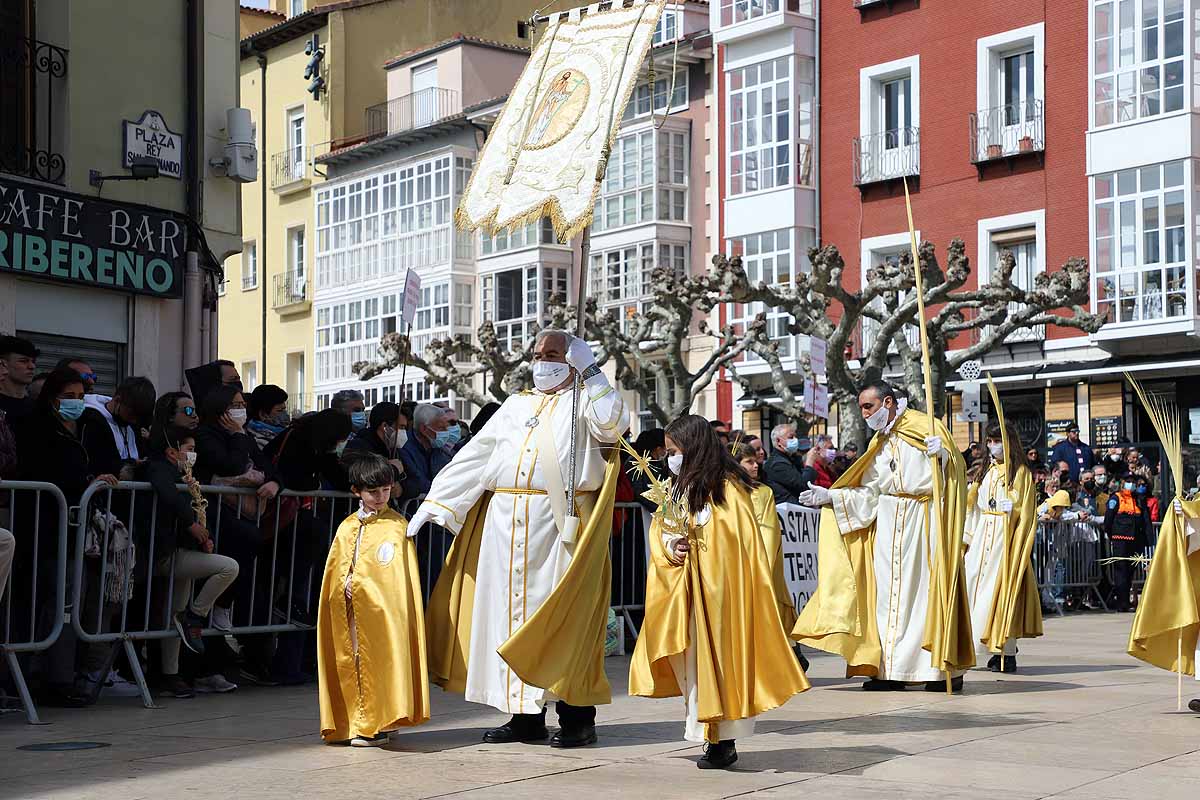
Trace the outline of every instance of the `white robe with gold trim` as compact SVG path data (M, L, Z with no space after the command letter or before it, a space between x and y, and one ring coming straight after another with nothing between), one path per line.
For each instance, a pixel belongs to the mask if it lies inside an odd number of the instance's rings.
M552 427L564 482L569 478L571 391L554 394L531 392L510 396L487 424L434 479L421 511L454 533L459 533L468 513L486 490L495 492L487 510L479 554L465 696L467 700L488 705L508 713L538 713L543 704L551 699L543 688L525 685L496 651L544 603L571 563L571 549L561 542L549 500L534 428L526 425L532 417ZM579 455L577 459L578 491L599 491L605 475L606 459L600 444L615 442L629 428L629 413L619 393L597 375L580 395Z
M984 476L978 489L976 502L968 509L963 541L968 547L964 559L966 589L971 612L972 634L977 659L983 659L984 664L993 655L981 640L988 627L991 608L1004 562L1008 521L1012 503L1004 486L1004 465L994 463ZM1016 640L1011 640L1004 645L1004 655L1016 655Z

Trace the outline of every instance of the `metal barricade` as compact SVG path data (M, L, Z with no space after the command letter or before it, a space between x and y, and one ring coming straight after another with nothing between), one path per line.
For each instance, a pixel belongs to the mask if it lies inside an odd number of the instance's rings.
M137 653L136 642L179 637L172 618L176 580L174 554L168 563L155 554L160 502L150 483L122 482L115 487L95 483L82 495L74 548L72 602L78 613L72 614L72 624L79 639L88 645L110 646L103 674L111 667L118 643L122 646L146 708L155 707ZM204 635L229 633L238 636L311 630L315 621L315 602L328 549L339 524L359 502L351 494L331 491L278 492L279 501L264 503L249 500L257 497L255 489L204 485L199 490L208 501L207 520L215 551L239 560L239 580L249 580L248 609L234 606L233 613L247 621L227 629L204 628ZM133 563L125 563L117 521L127 530L132 541L144 544L133 549ZM244 535L245 541L223 543L223 537ZM166 582L165 595L156 584L156 578ZM257 510L247 514L246 505L254 505Z
M1032 557L1038 588L1044 606L1051 606L1061 616L1064 612L1066 590L1081 590L1085 595L1092 594L1106 611L1105 599L1099 589L1105 574L1100 563L1108 554L1107 539L1099 527L1089 522L1076 521L1058 522L1039 522L1036 534Z
M0 481L0 527L10 531L17 541L11 573L0 597L0 645L11 678L30 724L42 724L17 655L45 652L57 641L63 629L66 599L68 504L61 490L51 483L23 481ZM43 512L44 500L52 500L57 519L52 523ZM53 544L52 562L46 563L47 544ZM46 534L54 538L50 543L45 542ZM19 585L13 578L19 575Z
M644 617L648 546L649 516L637 502L615 503L613 529L610 548L613 576L610 606L615 613L621 626L621 634L618 638L617 654L624 655L627 636L631 635L634 640L639 636L640 619Z

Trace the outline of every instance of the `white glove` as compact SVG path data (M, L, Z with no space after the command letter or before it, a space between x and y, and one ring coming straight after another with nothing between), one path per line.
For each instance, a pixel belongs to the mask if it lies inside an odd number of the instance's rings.
M582 339L577 337L571 337L566 358L569 365L581 373L596 363L596 359L588 343Z
M431 521L431 516L426 512L419 510L408 520L407 532L407 536L411 538L416 536L420 530L422 528Z
M831 504L831 496L829 491L823 487L812 485L809 489L802 492L798 495L798 500L800 505L812 508L816 508Z
M942 440L940 436L927 436L924 441L927 449L927 455L931 458L938 458L944 451Z
M1173 502L1173 507L1175 514L1179 516L1183 516L1185 514L1182 502L1180 499L1176 498Z

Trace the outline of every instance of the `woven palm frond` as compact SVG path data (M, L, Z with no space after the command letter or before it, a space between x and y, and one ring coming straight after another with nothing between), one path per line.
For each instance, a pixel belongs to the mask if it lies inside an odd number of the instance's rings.
M1179 406L1160 395L1148 393L1137 380L1128 373L1124 376L1134 388L1144 408L1154 427L1166 454L1177 493L1183 485L1182 447Z

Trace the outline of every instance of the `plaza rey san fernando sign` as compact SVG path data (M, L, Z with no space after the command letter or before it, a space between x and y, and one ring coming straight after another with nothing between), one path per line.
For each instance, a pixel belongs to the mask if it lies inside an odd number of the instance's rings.
M186 219L177 213L135 204L106 201L38 184L25 183L0 176L0 272L86 287L115 290L167 298L181 298L187 235Z

